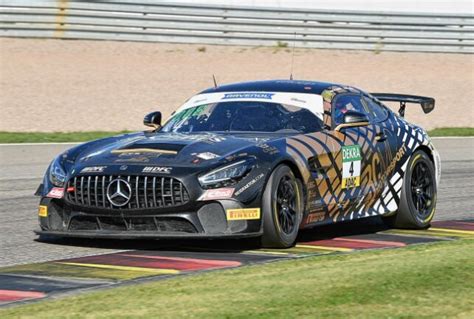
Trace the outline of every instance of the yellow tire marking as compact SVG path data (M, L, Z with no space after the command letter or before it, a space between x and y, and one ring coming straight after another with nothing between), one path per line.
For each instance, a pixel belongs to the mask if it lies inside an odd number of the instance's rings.
M421 157L421 154L418 154L414 159L411 165L410 169L411 171L416 163L417 159Z
M435 211L433 208L432 211L428 217L423 221L426 222L427 222L431 220L435 212Z
M277 229L278 233L282 232L281 231L280 222L279 224L278 216L277 203L275 200L273 203L273 208L272 217L275 222Z
M339 247L330 247L322 246L304 245L297 245L294 247L299 248L303 248L316 249L333 251L346 252L354 251L354 249Z
M131 271L144 272L148 272L156 274L177 274L181 273L177 270L171 269L166 269L146 268L140 267L120 266L114 265L92 264L85 263L63 262L57 262L57 264L61 264L75 266L88 267L92 268L109 269L118 270Z

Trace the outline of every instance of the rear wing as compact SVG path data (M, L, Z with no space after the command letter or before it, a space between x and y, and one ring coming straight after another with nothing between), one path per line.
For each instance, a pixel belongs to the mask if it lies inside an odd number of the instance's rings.
M434 109L435 103L435 99L430 97L417 96L413 95L398 94L384 93L371 93L372 96L376 98L380 101L395 102L400 102L400 106L399 113L401 117L404 117L405 111L406 103L411 103L420 104L425 114L429 113Z

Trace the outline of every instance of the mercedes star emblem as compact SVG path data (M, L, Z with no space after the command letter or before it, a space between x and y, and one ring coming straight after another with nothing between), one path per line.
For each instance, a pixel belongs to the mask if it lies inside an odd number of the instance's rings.
M131 186L127 181L120 178L118 178L111 181L107 187L107 197L110 202L115 206L120 207L124 206L130 201L132 193Z

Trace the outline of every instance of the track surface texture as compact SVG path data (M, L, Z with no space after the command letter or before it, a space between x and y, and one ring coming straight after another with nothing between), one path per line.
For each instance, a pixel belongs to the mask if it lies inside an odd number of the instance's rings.
M69 258L124 251L129 249L154 248L158 249L163 246L168 246L174 242L166 241L161 242L153 241L141 242L133 241L119 242L102 240L98 241L50 240L43 242L36 241L37 237L32 231L37 228L37 213L38 197L32 196L42 179L43 174L53 157L71 146L70 144L54 145L0 145L0 267ZM474 217L474 190L471 183L474 178L474 138L447 138L433 140L442 157L442 178L438 196L437 210L434 221L471 219ZM305 233L319 232L315 229Z

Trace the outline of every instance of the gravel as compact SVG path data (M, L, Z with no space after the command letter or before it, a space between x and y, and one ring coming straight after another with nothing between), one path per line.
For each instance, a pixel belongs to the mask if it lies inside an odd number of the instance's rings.
M86 41L1 38L0 43L0 131L44 131L135 130L142 129L143 116L149 111L161 110L166 117L190 96L212 85L212 74L222 83L264 79L288 79L290 74L291 50L287 48L265 47L247 47L99 41ZM295 79L316 80L343 83L356 86L371 92L392 92L433 96L437 100L436 110L425 116L418 105L407 109L407 119L427 128L457 126L472 126L474 91L474 55L459 54L411 53L318 50L314 49L295 49L293 74Z

